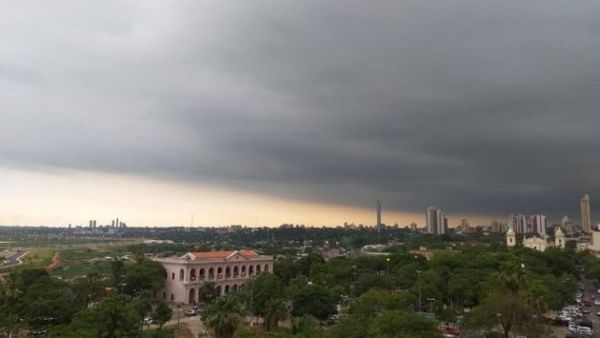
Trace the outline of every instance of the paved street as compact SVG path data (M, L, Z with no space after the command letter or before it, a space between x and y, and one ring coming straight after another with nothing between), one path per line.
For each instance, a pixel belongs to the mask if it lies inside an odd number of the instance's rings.
M593 326L593 338L600 338L600 317L596 313L600 310L600 306L593 305L590 307L584 307L584 309L590 310L590 314L584 315L586 319L592 322ZM584 286L583 297L585 299L591 299L593 303L593 301L600 298L600 294L597 293L597 289L589 280L582 280Z
M14 250L7 256L4 262L0 263L0 269L3 268L7 268L15 266L21 264L21 258L23 258L28 252L24 250Z

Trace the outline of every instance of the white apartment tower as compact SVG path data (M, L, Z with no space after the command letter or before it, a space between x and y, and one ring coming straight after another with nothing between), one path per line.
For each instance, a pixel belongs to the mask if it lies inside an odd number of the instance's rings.
M447 231L447 219L445 215L442 210L432 206L426 209L426 227L427 233L436 234L445 234Z

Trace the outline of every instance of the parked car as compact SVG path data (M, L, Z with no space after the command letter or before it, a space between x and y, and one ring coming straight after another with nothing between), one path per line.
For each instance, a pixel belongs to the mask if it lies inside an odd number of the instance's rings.
M199 314L200 312L200 311L196 309L193 309L185 311L185 315L188 316L195 316Z

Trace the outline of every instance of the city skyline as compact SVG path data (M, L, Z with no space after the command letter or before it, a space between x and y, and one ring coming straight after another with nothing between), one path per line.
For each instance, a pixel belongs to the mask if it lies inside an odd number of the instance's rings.
M579 201L583 195L600 196L599 160L600 142L597 137L600 72L600 45L596 33L598 5L590 3L559 4L540 0L485 3L440 1L378 4L310 1L299 3L154 2L142 1L75 4L61 2L0 4L0 34L7 37L0 47L0 224L65 225L125 216L129 225L189 225L191 213L197 225L245 224L274 226L284 223L335 225L350 222L373 225L373 202L380 199L385 205L383 224L425 224L423 210L432 204L443 207L453 228L464 217L474 225L499 220L518 210L540 211L552 221L566 215L580 222Z

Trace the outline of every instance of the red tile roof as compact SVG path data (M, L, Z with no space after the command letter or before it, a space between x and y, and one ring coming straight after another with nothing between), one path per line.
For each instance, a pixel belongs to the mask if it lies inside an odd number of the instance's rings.
M224 259L237 252L239 252L242 257L249 258L258 256L258 254L252 250L241 250L237 251L233 251L221 251L199 252L194 252L192 253L195 259Z

